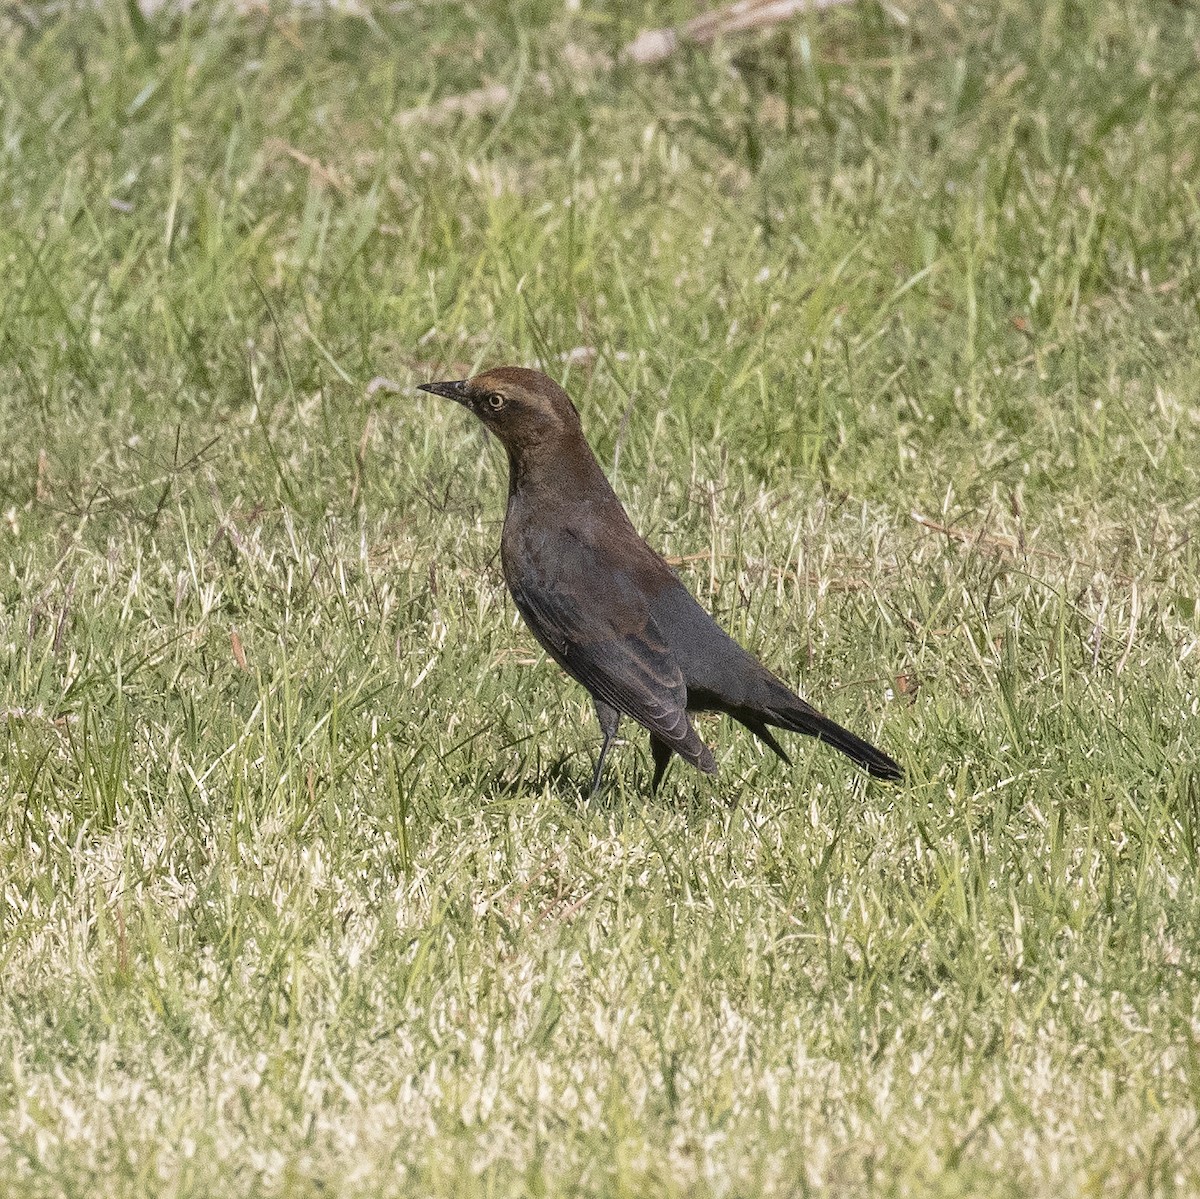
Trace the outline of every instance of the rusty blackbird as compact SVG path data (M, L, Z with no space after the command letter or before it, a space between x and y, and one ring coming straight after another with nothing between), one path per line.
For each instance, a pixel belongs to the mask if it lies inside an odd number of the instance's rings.
M891 757L818 712L732 639L696 601L665 561L639 536L584 438L579 414L565 391L544 374L527 368L500 367L464 380L421 384L421 389L453 400L468 408L503 445L509 459L509 490L501 544L502 570L518 610L545 651L590 692L604 737L591 782L595 792L622 714L648 729L655 770L650 792L656 792L673 752L705 773L716 773L716 761L687 718L690 711L719 711L738 720L786 761L791 762L769 727L806 734L835 747L879 779L899 780L903 771Z

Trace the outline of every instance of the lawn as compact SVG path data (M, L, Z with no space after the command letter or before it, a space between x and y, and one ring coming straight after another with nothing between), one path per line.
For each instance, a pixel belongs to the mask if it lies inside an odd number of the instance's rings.
M636 65L618 53L638 32L694 16L694 5L530 1L353 9L9 5L0 16L0 542L0 1193L6 1196L1200 1196L1200 11L1186 2L864 0ZM789 736L790 768L731 722L699 718L721 769L711 780L677 762L653 800L646 738L627 724L599 797L586 797L599 732L585 693L543 656L507 598L497 559L507 462L467 413L414 387L505 362L540 366L565 384L632 519L723 624L814 702L906 763L906 786L876 785L828 748Z

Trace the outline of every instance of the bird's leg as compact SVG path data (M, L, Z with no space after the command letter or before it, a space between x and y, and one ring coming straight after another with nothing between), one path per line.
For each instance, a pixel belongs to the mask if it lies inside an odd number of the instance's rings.
M611 744L616 736L620 720L620 712L599 700L593 699L594 707L602 730L603 742L596 763L591 786L591 795L595 795L599 789L604 762Z
M667 768L673 752L670 746L652 734L650 739L652 755L655 768L650 790L652 796L656 793Z

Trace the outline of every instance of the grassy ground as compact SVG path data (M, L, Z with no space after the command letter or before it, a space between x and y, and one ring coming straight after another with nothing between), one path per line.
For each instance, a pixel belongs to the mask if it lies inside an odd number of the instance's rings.
M1200 1195L1200 541L1199 17L1187 3L863 3L641 69L609 61L638 28L687 16L689 5L422 4L348 17L266 12L143 19L123 7L58 20L27 4L0 15L0 539L4 544L0 630L0 1193L18 1195ZM648 752L640 734L615 751L606 794L583 800L598 735L583 693L540 654L506 598L496 556L506 466L465 415L410 385L502 362L540 363L567 384L633 518L727 626L824 707L907 762L910 786L875 787L835 754L793 738L790 769L724 722L702 723L722 768L714 781L676 765L659 800L647 802Z

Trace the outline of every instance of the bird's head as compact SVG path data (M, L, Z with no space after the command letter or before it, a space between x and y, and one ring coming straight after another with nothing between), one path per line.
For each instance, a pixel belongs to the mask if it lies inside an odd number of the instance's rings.
M464 380L419 384L420 389L455 401L467 408L515 455L536 444L553 441L580 431L580 418L569 397L559 385L539 371L517 367L499 367Z

